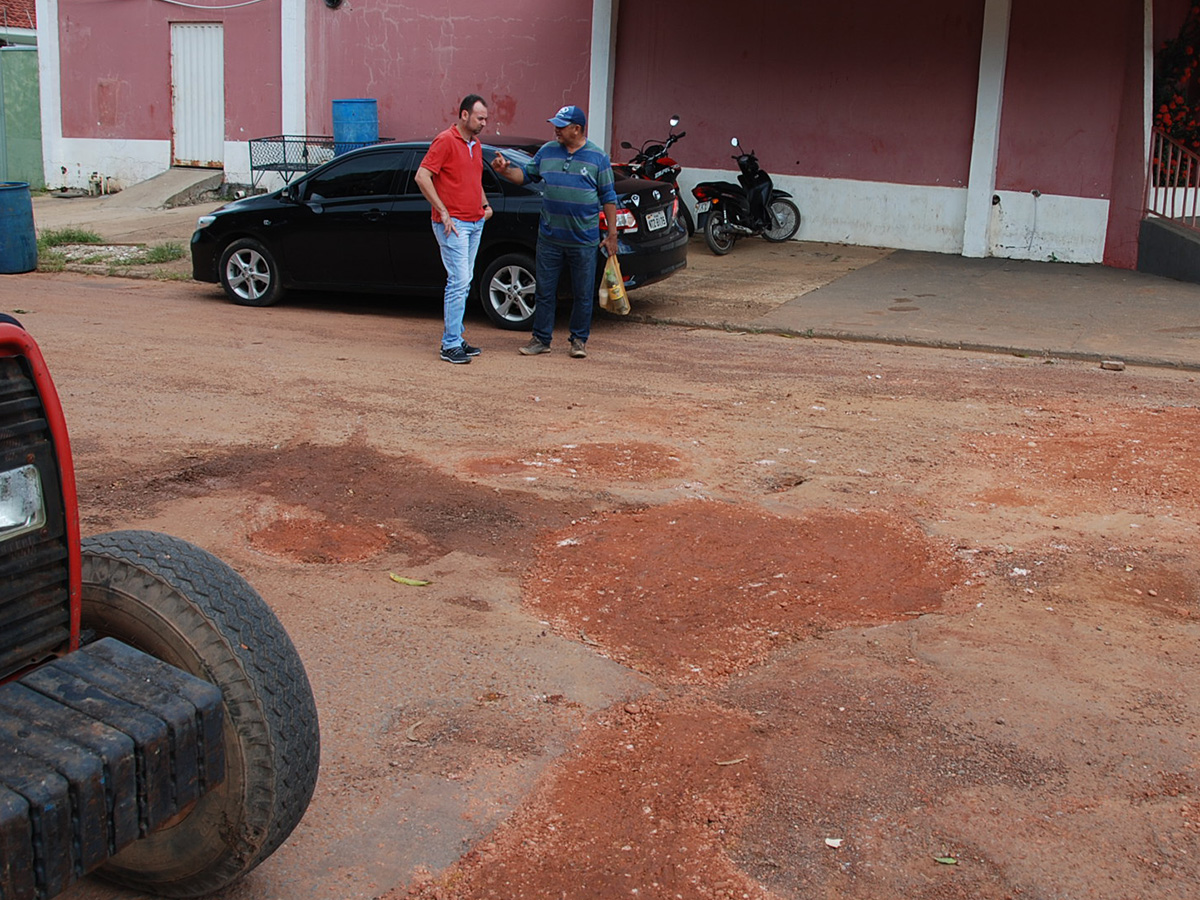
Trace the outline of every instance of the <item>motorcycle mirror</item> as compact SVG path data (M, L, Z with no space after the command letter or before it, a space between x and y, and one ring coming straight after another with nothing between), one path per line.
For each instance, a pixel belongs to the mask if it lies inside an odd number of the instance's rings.
M679 116L675 115L670 118L670 127L673 128L679 125L680 120Z
M619 146L623 149L634 149L632 144L627 141L622 141Z
M739 141L737 137L733 137L731 140L731 146L736 148L740 146Z

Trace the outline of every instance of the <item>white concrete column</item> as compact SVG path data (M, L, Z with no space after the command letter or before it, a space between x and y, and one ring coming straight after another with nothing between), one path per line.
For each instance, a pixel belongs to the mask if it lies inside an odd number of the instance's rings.
M591 57L590 63L588 121L588 137L605 152L609 152L609 143L612 132L612 107L619 0L593 0L592 8Z
M998 157L998 147L1012 0L986 0L985 4L976 110L963 237L963 256L981 258L987 256L989 247L988 233Z
M307 82L306 59L306 9L314 4L300 0L282 0L281 7L281 133L302 135L308 132L306 116L306 90Z
M1148 172L1152 142L1151 137L1153 126L1154 57L1153 26L1153 18L1154 0L1144 0L1143 29L1143 80L1144 88L1143 111L1143 173Z
M63 107L61 96L61 49L58 28L58 0L36 0L40 111L42 138L43 176L48 189L65 185L65 177L61 168L65 164L62 148L63 137L61 111Z

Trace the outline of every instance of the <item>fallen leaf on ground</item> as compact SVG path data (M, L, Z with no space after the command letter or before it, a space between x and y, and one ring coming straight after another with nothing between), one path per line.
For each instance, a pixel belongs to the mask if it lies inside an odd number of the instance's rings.
M432 583L431 581L419 579L415 579L402 576L393 573L389 573L390 579L397 583L410 586L426 586Z

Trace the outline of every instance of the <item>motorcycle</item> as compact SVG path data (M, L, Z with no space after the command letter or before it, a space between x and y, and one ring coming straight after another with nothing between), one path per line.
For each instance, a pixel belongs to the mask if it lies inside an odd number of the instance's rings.
M680 122L678 115L670 118L670 131L667 139L660 141L651 140L644 142L641 148L629 162L614 165L614 170L629 177L635 177L666 182L675 187L678 196L678 185L677 180L682 167L668 155L668 151L674 143L686 136L686 131L675 134L673 130ZM686 205L680 201L679 214L684 221L689 237L695 233L695 224L691 214ZM628 141L622 141L620 147L626 150L635 150L634 146Z
M697 228L703 228L707 245L714 254L724 255L730 252L739 237L760 235L770 242L785 242L795 236L800 224L800 213L790 194L775 189L768 173L761 169L754 151L742 152L738 140L735 136L730 144L740 151L732 157L739 166L738 184L727 182L701 182L692 190L696 200Z

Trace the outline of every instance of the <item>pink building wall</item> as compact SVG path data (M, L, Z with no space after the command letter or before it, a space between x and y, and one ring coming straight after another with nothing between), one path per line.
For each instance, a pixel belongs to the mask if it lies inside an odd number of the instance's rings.
M665 136L669 114L680 114L690 135L677 153L687 169L729 169L732 134L757 151L770 172L813 182L831 180L852 202L844 230L848 239L896 207L873 209L870 184L855 192L853 182L931 190L891 192L908 206L893 228L906 230L928 199L942 205L924 215L936 241L958 229L951 190L967 187L972 151L985 0L917 0L911 3L821 4L742 0L733 16L724 0L664 0L620 3L610 153L621 159L618 142ZM477 91L491 102L491 133L549 138L546 117L565 102L588 103L592 0L423 0L348 0L335 10L316 0L303 4L307 84L287 86L305 100L307 133L331 133L334 98L376 97L382 135L400 138L432 135L453 118L460 96ZM1128 266L1136 247L1145 89L1140 0L1013 0L995 182L998 192L1044 194L1110 204L1105 260ZM61 0L62 138L160 141L171 139L170 23L224 23L226 141L242 141L283 131L281 6L271 2L209 12L144 0ZM1174 34L1189 0L1155 0L1155 40Z
M364 97L377 99L381 135L399 138L431 136L453 120L462 96L476 92L490 101L489 133L552 138L546 119L567 102L587 106L592 0L559 0L551 5L542 0L461 0L437 3L426 0L356 0L333 11L318 1L308 6L307 56L309 69L308 124L310 133L332 133L332 99Z
M1153 19L1153 47L1157 50L1163 42L1173 38L1177 35L1189 8L1193 5L1194 0L1154 0Z
M680 3L621 4L614 103L614 138L638 144L648 136L666 136L665 120L674 112L682 116L688 136L678 153L693 166L712 168L730 167L729 138L734 135L756 151L770 171L783 174L961 187L968 176L982 25L983 0L923 0L918 4L797 4L742 0L733 18L724 0L693 0L682 16Z
M123 0L119 3L102 3L89 0L61 0L59 10L62 69L62 136L138 140L170 140L172 133L170 50L170 23L224 22L226 139L239 141L256 135L264 122L278 126L280 115L280 18L277 4L262 3L214 12L165 5L151 0Z
M1130 34L1129 0L1061 0L1053 4L1032 0L1016 0L1013 5L996 180L996 189L1106 199L1111 197L1116 135L1122 105L1128 49L1134 39L1140 48L1140 34Z

